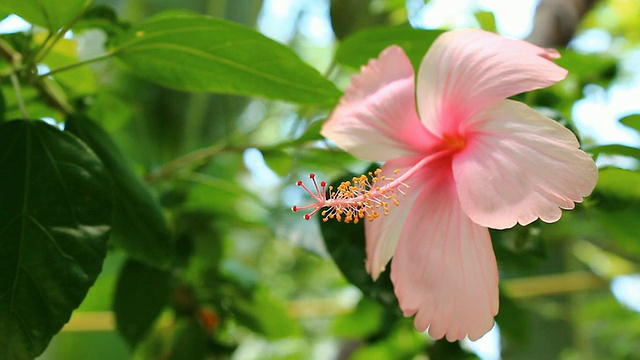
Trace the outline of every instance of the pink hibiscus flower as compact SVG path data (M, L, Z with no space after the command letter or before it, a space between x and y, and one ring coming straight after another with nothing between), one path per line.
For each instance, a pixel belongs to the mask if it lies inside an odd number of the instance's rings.
M415 316L415 327L437 339L444 337L450 341L463 338L478 339L492 328L498 309L498 273L488 228L503 229L519 224L526 225L536 220L555 223L561 216L561 209L571 209L594 189L598 176L597 169L589 155L579 149L579 144L572 132L522 103L505 99L516 94L549 86L563 79L568 72L550 60L559 56L557 52L483 31L467 29L447 32L435 41L422 61L416 79L411 63L400 47L392 46L384 50L377 60L371 60L352 81L341 101L320 132L342 149L362 159L385 162L380 172L345 183L326 194L326 183L315 184L315 193L298 182L314 196L316 203L292 210L313 209L307 218L324 208L322 217L354 221L368 217L365 225L367 258L366 269L376 280L391 259L391 278L404 316Z

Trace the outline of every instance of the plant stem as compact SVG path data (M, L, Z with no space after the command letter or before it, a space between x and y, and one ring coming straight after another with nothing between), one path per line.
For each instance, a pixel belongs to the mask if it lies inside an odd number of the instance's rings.
M87 64L104 60L114 55L116 52L108 52L104 54L96 57L60 67L52 70L47 73L39 75L39 77L47 77L57 73L63 72L74 68L82 66Z
M0 38L0 56L1 56L13 63L15 58L16 54L18 54L9 43Z
M207 147L188 153L169 162L158 170L147 175L145 180L150 184L168 177L183 168L195 163L206 161L223 150L226 146L225 142L222 141Z
M24 120L29 119L28 113L27 113L23 98L19 81L17 76L15 72L10 73L10 78L14 88L16 95L18 105L21 113L23 117Z

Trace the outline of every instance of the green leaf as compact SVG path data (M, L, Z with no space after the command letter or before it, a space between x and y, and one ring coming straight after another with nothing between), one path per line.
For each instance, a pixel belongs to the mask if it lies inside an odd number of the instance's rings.
M234 314L239 323L271 340L275 340L298 335L301 331L298 323L293 320L287 313L284 305L271 296L264 288L258 288L253 292L249 298L239 297L229 304L231 312Z
M171 288L171 276L169 272L153 268L134 260L129 260L122 269L116 287L113 307L118 331L125 339L131 347L135 347L146 335L162 310L169 300Z
M392 311L401 316L398 304L390 278L390 272L388 268L381 274L377 281L373 281L370 275L365 270L365 243L364 224L361 220L358 224L338 222L334 220L323 222L321 216L317 216L320 222L321 231L328 251L340 270L348 281L357 287L367 296L379 302ZM357 174L351 174L332 184L335 189L343 181L353 178ZM369 171L374 171L373 166Z
M393 44L401 46L404 50L411 61L415 69L417 69L422 59L433 42L444 31L436 30L427 30L415 29L408 26L399 26L397 27L384 27L368 29L357 33L347 38L338 48L335 55L335 60L341 64L357 68L367 63L369 59L377 58L382 50Z
M333 325L333 329L332 334L340 338L349 339L357 339L366 338L376 333L380 329L383 324L383 317L385 309L378 302L374 301L364 296L358 303L353 312L337 317Z
M115 55L134 73L148 80L173 89L197 92L208 92L263 96L267 98L284 100L292 102L333 105L341 94L333 84L304 62L290 49L248 28L224 20L198 16L183 15L169 18L163 17L153 19L132 28L115 40Z
M167 359L172 360L203 360L207 359L208 349L208 338L201 324L193 320L180 319L177 323L171 347L171 350Z
M592 198L598 201L598 207L606 209L619 210L629 206L634 206L640 204L640 177L640 173L634 171L611 167L611 168L600 169L598 183L594 191Z
M33 24L42 26L52 31L55 31L67 25L76 17L80 14L91 4L92 0L32 0L28 1L22 0L3 0L0 4L0 10L7 11L18 15Z
M490 11L477 11L474 16L480 25L482 29L488 31L493 32L497 32L496 22L494 13Z
M636 159L640 160L640 149L633 147L625 145L617 144L611 144L607 145L598 146L587 149L587 151L595 156L598 156L602 154L613 155L618 155L636 158Z
M133 258L154 267L165 268L171 264L173 252L173 246L171 235L159 204L145 184L136 176L128 165L128 161L124 157L106 132L90 119L82 115L72 115L66 121L66 130L76 135L92 148L105 165L113 180L114 192L113 243L124 250Z
M294 164L294 159L291 155L287 153L282 151L273 150L271 151L263 151L264 159L269 168L275 172L278 176L283 177L287 176L291 171Z
M627 116L626 116L622 118L619 120L620 122L628 127L640 132L640 114L635 114Z
M5 116L6 104L2 89L0 86L0 122L4 122L5 120Z
M44 351L50 340L69 319L73 310L78 307L100 272L106 252L106 242L110 228L111 208L111 187L103 165L95 154L74 136L40 121L14 121L0 124L0 198L2 202L0 212L0 359L22 359L35 357Z

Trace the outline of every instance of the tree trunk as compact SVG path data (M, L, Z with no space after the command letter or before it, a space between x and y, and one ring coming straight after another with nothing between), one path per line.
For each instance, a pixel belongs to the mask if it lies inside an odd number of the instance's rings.
M534 19L533 28L526 40L539 46L546 47L565 47L573 37L582 18L593 6L597 0L540 0Z

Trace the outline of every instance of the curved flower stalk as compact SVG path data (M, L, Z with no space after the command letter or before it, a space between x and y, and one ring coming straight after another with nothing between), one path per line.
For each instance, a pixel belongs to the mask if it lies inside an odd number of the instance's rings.
M567 129L522 103L505 99L519 93L549 86L563 79L568 72L552 62L557 52L483 31L466 29L448 32L438 38L423 59L416 78L410 62L400 46L392 46L384 50L378 59L370 61L352 81L341 101L320 132L342 149L362 159L385 162L380 171L342 185L326 194L326 183L317 184L313 175L314 191L305 187L317 202L294 210L313 209L310 215L320 211L325 219L356 221L366 218L366 269L376 280L391 259L391 279L404 316L415 316L415 327L437 339L444 337L450 341L466 338L478 339L492 328L498 309L498 273L488 228L503 229L536 221L555 222L561 217L561 209L571 209L594 189L598 176L596 167L589 155L580 150L576 137Z

